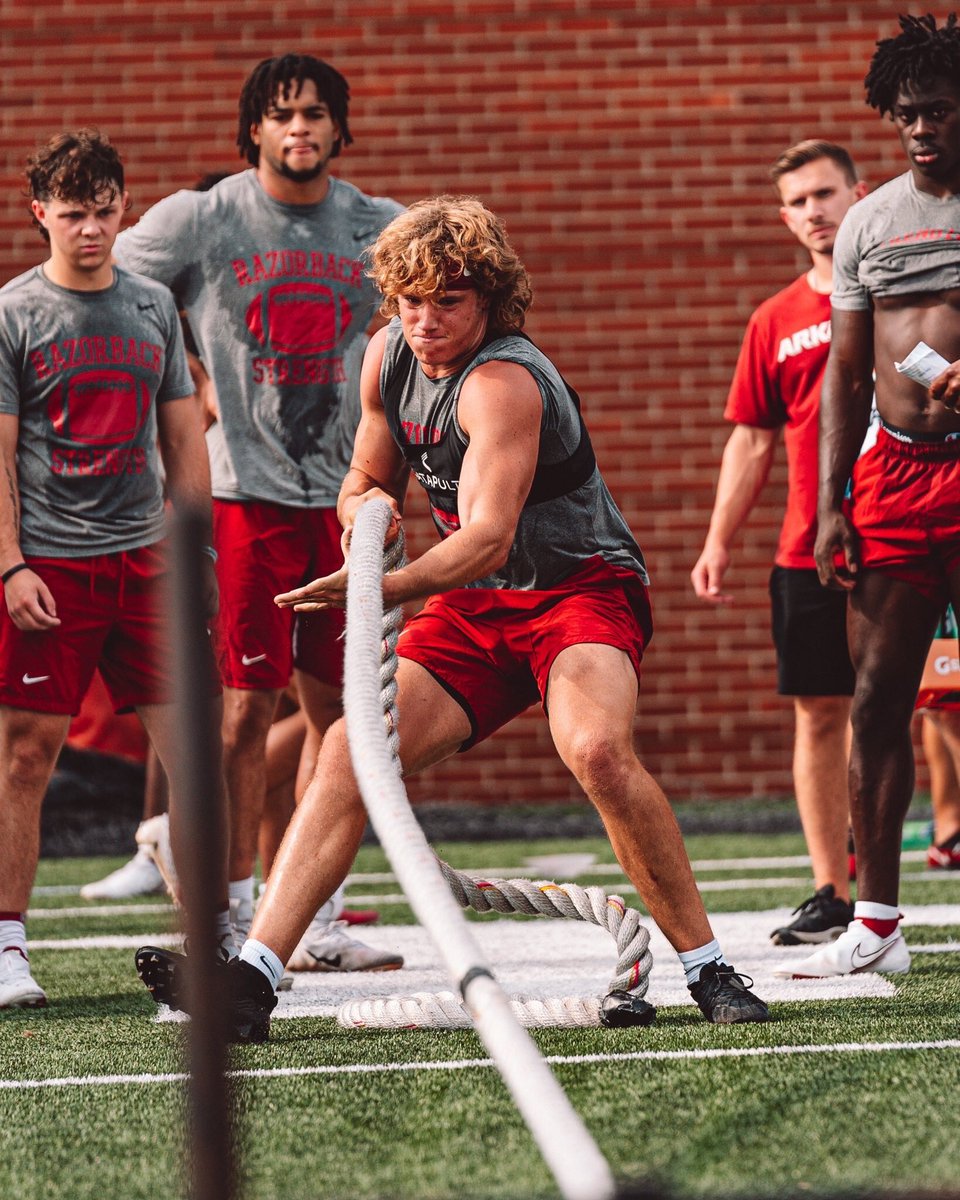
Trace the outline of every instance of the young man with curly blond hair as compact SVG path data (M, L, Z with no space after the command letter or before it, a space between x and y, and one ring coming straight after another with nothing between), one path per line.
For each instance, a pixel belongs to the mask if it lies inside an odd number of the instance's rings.
M397 535L408 477L412 472L429 497L440 541L382 583L386 606L426 599L426 606L408 622L397 645L400 755L405 776L485 739L537 700L542 703L558 753L600 812L619 860L654 918L679 953L693 997L709 1020L720 1023L766 1021L767 1008L724 960L706 916L674 816L661 789L638 761L632 742L641 660L652 631L644 559L598 470L575 395L550 360L521 333L531 294L526 270L507 241L502 222L472 197L443 197L418 203L387 226L374 246L372 274L393 320L370 340L361 375L362 414L349 473L340 492L338 512L348 540L361 505L377 497L393 511L388 541ZM315 775L287 832L248 941L230 974L232 1035L240 1041L264 1041L283 963L316 907L340 884L357 850L366 820L340 720L326 735ZM344 606L348 564L336 573L276 598L279 605L305 613ZM146 981L159 1001L178 997L181 959L158 949Z

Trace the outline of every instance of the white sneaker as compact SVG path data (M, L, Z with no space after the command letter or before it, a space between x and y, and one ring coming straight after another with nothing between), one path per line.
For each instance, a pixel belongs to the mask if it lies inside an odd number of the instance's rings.
M17 947L7 947L0 954L0 1009L9 1008L34 1008L47 1006L47 998L43 990L31 976L28 957Z
M80 896L86 900L117 899L154 894L165 890L163 878L145 847L141 846L131 860L102 879L85 885L80 890Z
M403 958L399 954L374 949L346 934L346 921L327 922L314 918L286 965L289 971L347 972L356 971L384 971L400 969L403 965Z
M867 972L886 973L907 973L910 968L910 955L899 925L888 937L882 937L869 929L861 919L855 919L836 940L823 946L813 954L799 962L775 969L773 974L781 978L796 979L833 977Z
M176 900L179 894L179 884L170 841L168 814L162 814L141 822L136 832L135 839L137 843L149 856L162 877L167 889L172 897Z

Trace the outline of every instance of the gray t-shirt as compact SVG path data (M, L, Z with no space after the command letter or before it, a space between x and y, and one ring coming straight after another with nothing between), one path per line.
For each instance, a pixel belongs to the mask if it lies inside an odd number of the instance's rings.
M397 430L404 446L416 446L422 461L413 471L429 495L439 489L450 497L443 511L432 503L435 524L444 537L460 527L455 498L459 482L457 468L470 441L458 422L457 409L462 386L473 369L488 361L516 362L530 372L539 389L543 402L537 467L567 463L580 441L580 421L574 399L553 363L532 342L520 336L506 335L488 343L456 374L436 379L428 378L411 354L405 353L400 318L395 318L389 326L379 381L390 427ZM580 487L522 509L508 560L500 570L467 586L482 588L537 590L553 588L596 556L649 582L642 554L595 465ZM431 474L431 455L443 444L449 444L444 461L453 470L450 479Z
M871 297L940 292L960 286L960 194L941 198L917 190L910 171L883 185L854 205L846 214L838 232L833 253L833 280L832 307L842 311L863 311L870 307Z
M93 292L69 290L52 284L37 266L0 289L0 412L19 417L17 463L21 508L20 546L25 555L72 558L132 549L158 541L164 534L164 504L157 441L156 404L194 393L184 352L178 314L168 289L117 268L110 288Z
M334 506L347 468L359 411L359 368L365 331L379 303L379 294L365 274L364 251L403 207L389 199L368 197L352 185L334 177L322 203L306 206L283 204L265 193L253 169L227 178L207 192L181 191L158 203L116 241L116 256L125 266L167 284L186 313L204 363L215 384L221 416L207 434L214 495L220 499L264 500L296 507Z

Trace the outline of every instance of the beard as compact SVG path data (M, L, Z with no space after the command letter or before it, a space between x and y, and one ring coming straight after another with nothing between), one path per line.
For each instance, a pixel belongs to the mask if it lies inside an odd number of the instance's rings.
M326 168L328 160L324 160L317 163L313 167L301 170L292 169L285 161L280 166L280 175L296 183L307 183L311 182L320 176Z
M286 159L282 159L277 165L278 172L285 178L295 183L304 184L312 182L323 174L332 158L332 153L320 159L314 166L302 169L295 169L290 167Z

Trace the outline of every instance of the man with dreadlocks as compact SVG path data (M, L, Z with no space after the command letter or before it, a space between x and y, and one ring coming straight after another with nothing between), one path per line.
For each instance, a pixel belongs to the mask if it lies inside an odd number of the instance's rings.
M298 784L298 795L311 777L320 737L339 712L342 657L340 614L295 620L273 604L273 594L332 569L342 561L336 504L359 415L359 372L367 328L378 306L378 293L364 272L362 252L402 207L394 201L367 195L330 173L330 164L352 140L348 123L349 83L334 67L310 55L287 54L262 61L247 78L240 95L237 145L252 168L227 178L205 192L185 189L159 202L117 240L118 261L169 286L185 312L217 394L219 417L207 433L214 501L214 540L222 599L217 642L225 689L224 750L230 808L231 897L241 933L252 919L254 859L266 787L265 746L279 696L294 672L309 728ZM336 900L311 929L290 964L294 969L347 970L396 968L403 962L345 936Z
M407 623L397 645L400 755L406 775L467 749L540 700L559 754L603 817L613 848L652 916L679 954L693 999L711 1023L767 1021L768 1008L724 959L712 931L670 805L634 752L633 729L643 651L653 631L643 556L603 482L576 399L552 362L521 333L531 298L529 279L498 218L474 198L443 196L417 204L386 227L373 249L373 272L393 321L373 336L365 356L361 388L363 411L350 470L340 491L339 512L348 533L362 504L375 497L390 503L395 537L411 472L428 495L440 540L420 557L382 580L386 606L426 598L426 606ZM366 822L341 719L323 740L317 772L289 826L249 939L229 970L231 1038L238 1041L265 1041L283 963L315 907L338 887L353 860ZM142 976L157 1000L183 1004L182 957L159 948L144 948ZM347 565L334 574L277 597L278 605L308 612L343 607Z
M834 976L863 971L906 972L911 960L899 926L898 892L901 827L912 796L914 774L910 722L928 646L947 601L960 602L960 219L960 29L953 14L940 28L933 17L900 17L900 36L880 41L865 81L868 103L880 113L890 115L910 164L909 170L861 201L846 215L835 243L832 340L821 401L819 523L815 555L822 583L847 591L849 641L857 678L852 708L853 741L850 765L850 804L858 868L858 895L851 924L836 941L777 973L798 978ZM926 387L897 368L922 341L950 364ZM858 459L874 389L881 422L875 446Z

